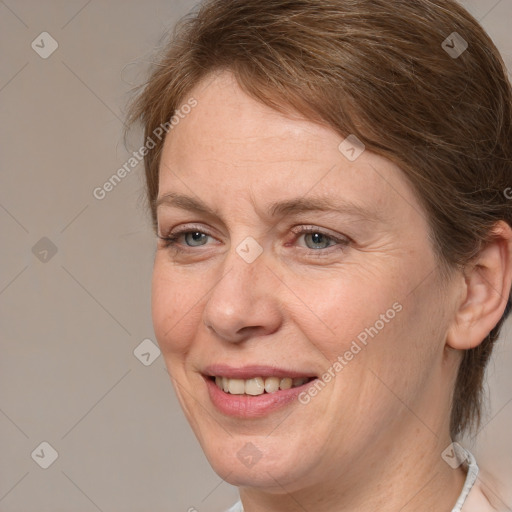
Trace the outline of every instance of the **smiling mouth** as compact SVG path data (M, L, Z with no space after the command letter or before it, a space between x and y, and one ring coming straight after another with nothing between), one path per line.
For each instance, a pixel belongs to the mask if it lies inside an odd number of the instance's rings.
M265 393L274 393L280 390L286 390L304 385L315 379L315 377L301 377L297 378L283 377L256 377L249 379L237 379L218 376L211 376L210 379L215 382L217 387L226 393L237 395L259 396Z

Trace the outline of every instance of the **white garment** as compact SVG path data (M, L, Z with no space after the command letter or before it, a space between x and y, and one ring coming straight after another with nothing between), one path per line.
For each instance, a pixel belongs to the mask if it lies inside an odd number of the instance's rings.
M479 468L473 455L468 451L458 445L464 453L466 457L464 463L467 468L467 474L463 489L458 499L451 512L493 512L495 509L490 506L485 498L480 493L480 489L474 488L478 493L469 493L473 488L479 472ZM244 512L244 511L241 501L237 501L227 512ZM473 499L468 500L468 508L462 508L468 496ZM478 502L478 508L474 508L472 505L473 501L476 505Z

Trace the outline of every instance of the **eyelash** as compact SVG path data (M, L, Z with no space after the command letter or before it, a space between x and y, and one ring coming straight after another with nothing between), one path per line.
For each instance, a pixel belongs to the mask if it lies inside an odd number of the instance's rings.
M342 250L351 243L352 240L347 237L342 238L338 238L314 226L304 226L290 230L296 235L295 242L302 234L319 234L336 243L327 247L322 249L315 249L303 248L308 252L317 256L321 255L318 253L330 253L333 251L327 249ZM184 246L188 249L182 249L177 242L178 239L184 235L192 233L200 233L212 237L213 236L197 227L192 226L185 229L177 231L166 237L157 235L159 239L163 241L163 247L171 249L177 253L183 253L193 251L194 246ZM200 245L195 247L202 247Z

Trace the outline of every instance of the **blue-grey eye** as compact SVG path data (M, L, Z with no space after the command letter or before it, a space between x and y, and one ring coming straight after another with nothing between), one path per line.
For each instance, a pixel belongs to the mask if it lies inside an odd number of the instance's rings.
M206 243L206 239L207 239L209 235L199 232L192 232L192 231L184 234L184 239L186 244L193 247L203 245ZM191 235L194 242L201 242L199 243L195 243L189 244L188 241L188 237Z
M305 240L307 240L307 237L311 237L312 241L315 245L314 247L310 247L306 242L306 245L311 249L316 249L330 247L328 246L333 245L329 242L327 246L318 247L318 245L323 245L326 241L328 242L333 241L332 238L322 233L317 232L319 233L307 233L303 236L305 236Z

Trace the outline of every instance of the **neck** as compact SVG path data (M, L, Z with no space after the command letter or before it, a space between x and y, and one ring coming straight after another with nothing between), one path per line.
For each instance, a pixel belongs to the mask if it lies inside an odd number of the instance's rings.
M274 492L251 488L240 488L240 494L245 512L300 512L312 510L316 512L373 512L377 509L381 512L425 512L435 510L452 510L462 490L466 475L462 467L453 470L442 458L441 454L451 442L448 433L442 436L437 435L427 427L420 424L416 418L412 418L408 436L404 428L400 428L400 432L388 432L386 438L390 442L379 442L380 450L375 446L370 447L356 460L331 472L322 479L317 477L315 483L289 493L284 487L278 485Z

